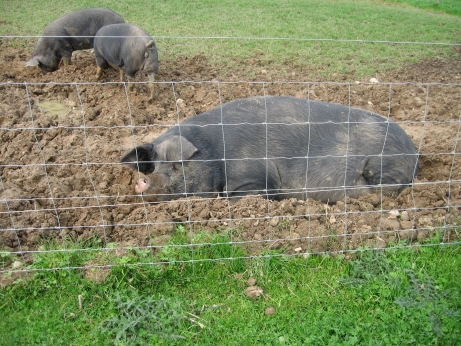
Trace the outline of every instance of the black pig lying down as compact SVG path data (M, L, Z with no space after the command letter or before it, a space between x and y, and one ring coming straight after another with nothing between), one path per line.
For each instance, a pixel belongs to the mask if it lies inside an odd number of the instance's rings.
M93 48L94 36L100 28L106 25L118 23L124 23L123 18L115 12L109 9L103 8L87 8L69 13L48 24L45 28L33 51L32 58L27 62L25 66L39 66L43 72L52 72L58 69L59 64L62 58L65 65L69 64L73 51Z
M289 97L257 97L233 101L186 120L167 131L152 142L134 148L121 158L121 162L127 164L141 173L134 190L143 194L148 201L164 201L192 195L207 197L220 195L230 197L258 194L275 199L308 197L325 202L336 202L348 196L355 197L376 191L382 191L387 195L396 195L411 184L417 171L418 155L410 138L397 124L382 117L364 110L350 108L342 105Z

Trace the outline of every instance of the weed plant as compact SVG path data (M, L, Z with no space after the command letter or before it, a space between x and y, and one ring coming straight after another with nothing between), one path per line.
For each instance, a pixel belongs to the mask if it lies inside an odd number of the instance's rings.
M182 304L162 296L158 298L147 296L139 296L136 291L132 293L132 297L122 297L117 293L114 299L114 314L99 324L98 331L102 337L108 340L113 340L114 345L140 345L144 344L161 345L167 345L176 342L181 339L185 339L185 337L179 334L189 328L190 323Z

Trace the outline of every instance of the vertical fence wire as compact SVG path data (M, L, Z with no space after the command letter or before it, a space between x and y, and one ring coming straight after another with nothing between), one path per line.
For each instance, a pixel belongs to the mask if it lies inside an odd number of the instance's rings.
M288 244L293 240L293 231L290 227L283 237L278 233L281 228L271 222L275 217L284 220L306 220L306 235L298 235L296 240L305 241L302 253L343 253L351 251L362 251L357 248L349 248L348 241L354 234L354 229L348 224L357 214L379 214L378 228L369 232L376 237L374 249L383 249L380 240L392 232L383 228L382 221L390 210L382 208L363 212L349 208L348 199L344 197L344 206L340 212L336 211L329 215L330 206L326 205L324 214L317 210L319 203L308 199L303 204L304 212L300 214L277 215L270 199L265 198L266 214L255 218L267 226L266 239L240 239L234 231L240 226L253 218L235 216L233 211L235 200L229 196L228 185L228 159L225 153L230 149L226 144L230 139L225 135L223 107L226 97L223 92L223 85L230 86L243 82L228 83L212 81L205 81L217 88L218 107L220 107L220 125L223 144L223 163L226 189L222 193L222 197L226 199L225 207L227 216L215 221L214 225L226 225L230 232L230 243L235 246L257 244L273 244L278 241ZM33 140L41 158L41 163L7 164L1 165L4 170L11 167L42 167L49 197L45 199L51 203L51 208L45 209L55 216L56 226L32 227L28 229L16 226L15 217L20 218L27 211L11 209L11 201L22 200L21 196L11 198L7 196L4 176L0 176L1 187L5 197L3 201L6 211L1 214L11 225L8 230L14 232L18 245L14 253L20 256L25 267L27 253L62 252L67 256L67 266L55 269L72 269L69 261L65 230L92 228L90 224L74 226L61 222L60 214L74 208L57 204L58 200L78 200L79 196L64 198L55 196L53 190L53 181L48 168L52 166L63 167L74 164L48 162L36 132L43 129L36 124L31 93L29 89L33 83L23 83L30 116L30 126L22 129L14 128L3 128L4 131L31 131ZM442 244L447 238L447 233L454 228L448 217L451 210L460 207L456 202L452 206L454 185L461 182L454 177L458 145L461 129L461 113L456 120L438 120L428 119L431 86L437 84L425 83L425 102L422 120L401 120L402 124L421 124L420 137L416 147L419 156L432 155L445 155L440 152L430 153L424 145L425 137L429 127L447 123L456 126L456 136L452 151L446 154L452 155L448 181L417 182L410 187L412 219L412 228L400 231L411 233L409 246L419 246L412 243L416 238L416 232L426 232L428 227L418 226L418 213L423 210L430 210L431 206L418 205L415 188L418 186L445 183L448 187L445 209L446 213L441 227L443 231ZM87 123L86 116L86 108L80 89L81 84L88 85L89 83L70 83L75 89L82 118L82 127L67 127L72 130L83 130L84 161L81 166L85 169L96 206L87 206L98 211L103 232L103 239L106 251L111 240L106 230L117 227L123 232L132 232L139 225L128 222L115 223L105 219L103 209L108 208L116 208L120 205L109 201L108 196L101 196L95 182L98 178L90 171L90 167L120 164L112 162L91 162L88 129L97 128L106 129L115 128L128 129L135 148L138 141L135 131L139 126L136 122L129 94L125 84L123 86L127 104L128 124L109 127L96 127ZM192 208L196 198L188 190L185 165L187 161L181 158L181 162L186 210L186 221L180 223L188 227L190 243L177 246L189 246L193 264L207 259L197 258L195 253L198 246L218 245L205 242L196 244L194 238L197 227L203 221L192 215ZM318 219L336 215L343 221L341 246L333 251L327 250L310 251L314 244L330 237L329 230L323 235L318 235ZM58 230L62 248L57 250L36 249L23 251L19 235L31 230L46 231ZM168 245L154 245L153 240L157 223L155 219L155 205L149 202L139 195L141 201L137 206L142 206L148 239L147 245L132 244L134 248L163 249ZM268 87L266 82L259 82L264 103L265 149L264 163L266 168L264 196L269 197L270 192L268 170L271 158L269 151L269 126L274 122L269 116L267 103ZM310 158L315 157L311 150L311 112L308 108L306 121L309 140L302 158L306 163L303 177L306 197L309 195L308 178L310 170ZM400 83L388 83L388 91L386 124L382 148L379 156L383 170L384 149L387 144L393 98L393 86ZM342 85L347 87L348 113L346 117L347 136L350 136L352 100L351 83L321 83L329 85ZM347 178L349 161L355 155L349 151L349 139L343 157L345 163L344 180L341 188L346 196L349 188ZM176 86L180 83L195 83L193 82L169 82L172 92L177 124L181 122ZM307 87L306 99L310 102L310 95L313 87L320 84L314 82L292 83L279 84L299 84ZM383 181L377 186L381 192L379 196L381 206L384 206ZM159 262L151 250L148 264ZM301 253L283 253L273 255L297 256ZM129 208L130 201L119 204ZM139 167L134 174L140 179ZM233 247L231 259L236 255ZM251 258L256 255L250 254L244 258ZM179 125L179 135L184 136ZM90 83L97 86L105 83ZM450 85L458 89L461 85ZM137 165L141 161L137 155ZM0 272L12 271L8 268ZM259 83L248 83L253 86ZM35 196L43 199L45 196Z

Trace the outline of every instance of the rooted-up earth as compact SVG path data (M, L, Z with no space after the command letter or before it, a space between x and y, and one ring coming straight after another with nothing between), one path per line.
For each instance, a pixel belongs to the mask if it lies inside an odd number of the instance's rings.
M177 224L183 224L191 235L203 231L231 232L232 240L246 246L249 254L257 254L266 249L274 249L290 254L348 251L361 247L382 248L399 241L422 242L437 232L442 232L444 243L458 240L461 197L460 119L461 113L461 62L459 58L447 59L435 58L358 81L345 74L329 81L310 80L308 68L286 66L285 72L262 69L257 58L241 63L253 67L256 75L251 79L234 71L226 77L201 54L176 61L162 60L156 86L157 97L150 102L148 84L137 84L130 94L125 85L118 83L119 73L113 69L105 71L99 83L95 82L96 67L93 54L89 51L74 52L72 65L44 75L38 68L25 68L24 64L30 57L31 50L0 42L0 249L24 254L27 259L46 237L60 240L69 235L77 241L97 236L106 244L114 242L123 246L150 246L165 245ZM420 154L420 166L415 184L396 197L384 197L377 193L329 205L313 200L268 201L260 197L248 197L237 200L192 198L156 204L146 203L134 193L133 185L138 175L118 162L123 153L137 144L151 140L180 120L208 110L223 102L258 95L285 95L339 103L373 111L398 122L411 137ZM147 79L143 76L137 76L139 83ZM381 83L368 83L374 77Z

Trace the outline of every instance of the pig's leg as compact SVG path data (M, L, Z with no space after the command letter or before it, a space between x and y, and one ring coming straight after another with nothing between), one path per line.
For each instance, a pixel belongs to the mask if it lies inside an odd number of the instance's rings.
M96 80L99 80L100 76L101 78L102 70L108 68L109 66L108 62L104 59L102 57L96 56L97 70L96 76Z
M155 91L155 83L154 85L156 75L154 74L150 74L148 75L149 81L152 83L149 83L150 95L149 100L155 99L153 98L157 96L157 93Z
M270 198L279 191L282 186L280 174L275 163L273 162L268 162L266 174L266 165L264 162L250 161L246 162L242 161L227 168L227 190L229 196L237 196L242 197L248 195L266 195ZM247 172L243 176L242 172Z
M70 65L71 63L72 51L66 50L62 51L61 49L60 53L63 63L64 67L66 67Z
M124 82L125 73L124 69L120 69L119 72L120 78L120 82Z
M125 70L126 77L127 75L128 85L128 89L131 93L133 90L134 86L133 82L135 81L135 75L134 73L130 73L126 71Z
M240 185L237 185L234 187L229 186L227 193L222 193L223 195L227 195L230 197L241 197L248 196L261 195L270 199L282 199L283 198L278 198L278 194L281 192L279 184L275 186L269 183L266 191L266 184L261 181L247 181L243 180Z
M102 72L102 68L98 66L97 65L96 80L99 80L101 76Z

